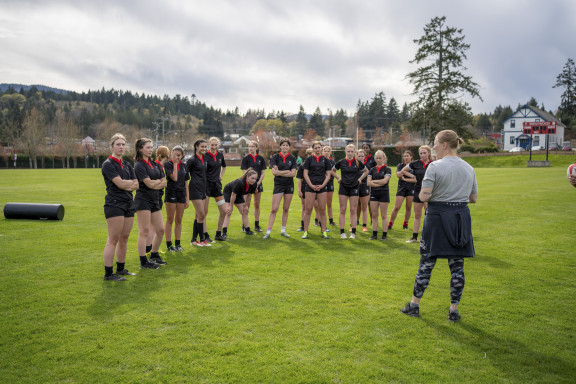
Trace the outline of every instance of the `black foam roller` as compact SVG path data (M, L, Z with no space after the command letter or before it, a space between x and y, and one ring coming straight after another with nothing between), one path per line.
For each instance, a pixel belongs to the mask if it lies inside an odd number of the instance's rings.
M63 205L59 204L48 204L26 203L6 203L4 207L4 215L6 219L29 219L52 220L62 220L65 212Z

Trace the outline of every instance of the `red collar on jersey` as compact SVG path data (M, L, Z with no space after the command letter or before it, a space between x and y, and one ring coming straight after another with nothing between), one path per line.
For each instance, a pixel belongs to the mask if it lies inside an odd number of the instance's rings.
M287 153L286 156L282 155L281 151L279 154L282 159L283 159L283 163L287 162L286 161L286 159L290 154L291 153Z
M345 158L351 168L352 164L352 163L356 161L356 159L354 158L351 160L347 160L349 159Z
M318 161L316 162L320 162L320 158L324 157L322 156L324 155L320 155L318 158L316 155L312 154L312 156Z
M386 164L385 164L381 167L376 166L377 172L378 174L380 171L380 170L386 167Z
M212 154L210 151L206 152L212 157L215 162L217 161L218 151L216 154Z
M150 168L154 168L150 160L147 160L141 159L142 161L150 166Z
M257 153L254 157L253 155L249 153L248 155L252 158L254 163L258 162L257 161L258 154Z
M205 156L200 157L197 153L196 156L196 157L201 160L202 164L204 164L203 157Z
M420 162L422 163L424 169L430 164L430 160L428 163L424 163L420 158Z
M111 155L110 157L109 155L109 159L111 159L117 162L121 167L123 170L123 163L122 158L118 159L115 157Z

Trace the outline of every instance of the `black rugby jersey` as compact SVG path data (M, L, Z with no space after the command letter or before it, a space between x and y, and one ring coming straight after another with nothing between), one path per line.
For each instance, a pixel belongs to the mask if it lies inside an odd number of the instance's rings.
M369 172L367 176L367 177L371 177L373 181L376 180L382 180L387 176L391 176L391 170L385 163L382 167L374 166ZM375 187L371 187L373 192L374 191L388 191L389 189L389 183L388 183L383 186Z
M158 180L164 178L164 173L161 167L154 161L145 161L141 159L135 162L134 170L137 178L139 182L139 188L136 193L135 199L141 199L151 201L158 201L160 195L159 190L151 189L147 187L143 180L149 178L152 180Z
M101 170L106 187L105 205L114 205L114 203L125 203L134 201L132 191L127 191L117 187L112 180L118 176L123 180L132 180L137 179L133 169L129 163L122 160L118 160L111 156L103 162Z
M402 178L399 178L398 185L400 187L408 188L409 189L414 187L415 183L413 183L406 181L402 180ZM399 163L397 167L397 173L401 171L405 166L409 164L410 163ZM414 175L414 171L410 169L409 174L410 172L413 176Z
M297 179L301 179L302 181L302 185L304 188L307 184L306 181L303 176L303 172L304 168L303 167L303 163L298 166L298 167L297 171L296 176Z
M238 196L243 196L249 194L253 194L256 189L256 182L252 185L247 184L244 178L241 177L225 185L223 192L227 195L233 193L234 193Z
M366 155L364 162L364 164L368 170L369 170L376 166L376 162L373 156L371 154L367 156Z
M186 187L186 183L190 178L186 165L180 161L177 165L178 170L177 175L177 181L173 181L170 176L174 170L174 164L171 160L164 162L164 169L166 174L167 182L166 192L179 191L185 191Z
M259 155L253 156L249 154L242 159L241 166L241 170L246 170L252 167L258 174L258 180L260 180L262 173L266 168L266 164L264 158Z
M303 168L308 170L308 175L310 180L313 185L322 185L326 177L326 171L331 171L331 164L327 158L322 155L318 157L311 155L306 160L303 164Z
M205 156L194 155L187 161L186 166L187 170L189 174L189 189L196 191L206 191L207 178L206 175L207 166Z
M288 171L296 169L296 160L294 156L288 153L285 158L280 152L271 156L270 161L270 166L271 170L275 165L279 171ZM293 186L293 178L284 176L274 176L274 184L278 186Z
M217 152L214 156L209 150L205 156L204 155L204 160L207 165L206 176L208 183L213 183L220 182L220 176L221 168L226 167L226 163L224 157L224 156L221 152Z
M420 190L422 185L422 182L424 178L426 172L426 168L430 163L431 162L425 163L421 160L416 160L409 164L410 169L413 170L416 177L416 182L414 188Z
M358 180L362 174L366 166L360 162L355 158L351 160L344 158L335 163L334 168L336 170L341 170L341 182L340 184L348 188L358 187L359 185Z

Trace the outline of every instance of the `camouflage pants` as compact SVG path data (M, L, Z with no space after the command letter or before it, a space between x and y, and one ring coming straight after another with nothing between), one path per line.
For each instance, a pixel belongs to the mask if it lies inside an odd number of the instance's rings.
M452 304L458 304L461 298L464 286L465 280L463 268L464 259L460 258L453 259L448 259L448 263L451 273L450 287L451 301ZM437 259L435 258L429 258L421 256L419 269L416 275L413 293L416 298L421 298L430 281L432 271L435 266Z

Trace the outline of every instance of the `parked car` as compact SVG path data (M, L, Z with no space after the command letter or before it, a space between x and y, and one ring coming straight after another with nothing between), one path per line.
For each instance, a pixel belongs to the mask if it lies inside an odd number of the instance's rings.
M569 146L564 146L562 149L562 151L570 151L573 149Z
M534 146L530 149L533 151L537 151L544 150L546 149L542 146L536 145L538 146Z
M511 149L510 148L509 152L521 152L525 150L523 147L515 147Z

